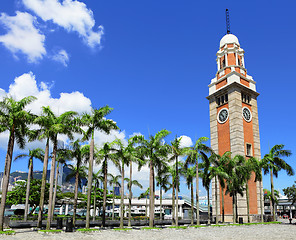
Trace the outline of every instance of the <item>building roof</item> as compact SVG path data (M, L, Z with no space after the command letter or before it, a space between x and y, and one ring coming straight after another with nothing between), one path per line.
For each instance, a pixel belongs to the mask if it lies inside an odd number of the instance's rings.
M235 35L231 34L226 34L220 41L220 48L224 46L226 44L230 44L234 43L238 45L240 45L238 39Z

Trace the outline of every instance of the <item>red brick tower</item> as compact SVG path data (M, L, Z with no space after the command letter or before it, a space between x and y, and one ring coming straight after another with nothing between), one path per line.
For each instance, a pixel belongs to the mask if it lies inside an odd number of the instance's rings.
M260 149L260 143L257 104L257 96L259 95L256 91L256 84L252 77L248 75L245 68L244 51L240 46L238 39L234 34L227 34L220 40L220 47L217 53L217 62L218 70L215 78L211 80L209 87L209 96L206 98L209 100L210 112L211 148L221 156L227 151L231 151L233 156L239 154L248 157L253 156L259 159L261 158ZM260 213L260 192L259 183L254 183L254 176L249 182L250 206L251 221L256 221L255 216ZM238 196L238 212L239 216L247 220L247 210L245 197ZM225 194L225 221L232 221L232 198ZM218 210L221 216L222 212L221 203L221 190L218 200ZM215 217L215 206L214 189L212 189L213 212Z

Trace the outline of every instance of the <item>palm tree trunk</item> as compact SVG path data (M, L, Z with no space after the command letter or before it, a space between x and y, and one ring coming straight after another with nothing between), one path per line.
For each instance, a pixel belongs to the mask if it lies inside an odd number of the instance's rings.
M246 194L247 208L247 218L249 224L250 222L250 213L249 198L249 190L248 181L246 184Z
M52 212L53 194L54 182L54 178L56 163L55 165L56 160L57 142L56 135L55 137L53 149L52 158L50 174L50 180L49 197L48 213L46 229L49 230L51 225L52 215L51 216Z
M132 193L132 161L130 161L130 173L129 188L129 211L128 222L128 226L131 227L131 209Z
M77 203L78 197L78 193L79 177L79 169L78 165L77 165L75 177L75 184L74 197L73 212L73 225L75 228L76 219Z
M193 180L190 185L191 189L191 225L194 225L194 193L193 184Z
M93 165L94 147L94 129L92 132L92 135L90 143L90 154L89 161L88 178L87 195L87 205L86 222L86 228L89 228L90 224L90 213L91 197L92 183ZM103 218L104 220L104 217Z
M94 190L94 197L93 212L93 221L95 221L96 213L96 189L97 185L95 181Z
M207 189L207 195L208 209L208 220L207 224L210 225L211 212L210 211L210 198L209 189Z
M123 226L124 209L124 163L122 160L121 177L122 175L121 188L121 194L120 209L120 228L123 228L124 224Z
M198 165L198 161L197 157L195 161L196 171L196 217L197 223L195 224L200 225L199 207L199 180Z
M261 222L263 223L264 222L263 215L263 211L262 196L262 181L259 181L260 195L260 203L261 217Z
M273 176L273 172L271 168L270 173L270 177L271 187L272 203L272 207L273 213L272 211L273 217L273 221L276 221L276 210L275 212L276 208L275 205L274 190Z
M152 160L150 158L150 175L149 182L150 186L149 199L149 227L153 227L154 225L154 169Z
M224 188L221 187L222 192L221 197L222 195L222 223L226 222L225 221L225 217L224 202Z
M218 215L219 217L218 212L218 189L217 182L218 180L216 176L215 178L215 204L216 218L216 224L218 224Z
M175 182L173 179L172 195L172 225L175 225L175 184L174 186Z
M114 201L115 197L115 192L114 194L115 190L115 187L113 182L113 195L112 208L112 220L114 220L114 214L115 200Z
M40 228L42 227L42 218L44 205L45 195L45 188L46 184L47 170L48 163L49 145L49 139L47 139L46 145L44 158L43 165L42 181L41 186L40 201L39 205L38 220L37 227Z
M8 188L10 172L11 167L12 157L14 145L14 138L15 140L14 131L14 127L13 127L10 133L8 144L6 157L5 160L5 167L3 177L2 193L0 211L0 231L3 231L4 216L5 208L6 201Z
M29 201L30 187L31 177L33 173L33 159L32 156L29 160L29 169L27 182L26 195L25 206L24 221L28 221L27 220L29 209Z
M106 210L107 194L107 170L108 166L107 163L107 157L105 157L105 159L103 163L104 175L104 185L103 202L103 209L102 224L104 228L106 224Z
M162 207L162 188L160 184L160 220L162 221L163 220Z
M54 212L56 199L57 191L57 186L58 188L57 182L59 174L59 162L57 162L57 165L55 175L55 181L54 188L53 203L52 213L51 217L52 215L52 221L54 217Z
M176 224L174 225L178 226L179 209L178 206L179 208L178 203L178 197L179 183L178 168L178 157L176 157Z
M233 205L233 222L235 225L236 221L236 204L235 195L234 193L232 197Z

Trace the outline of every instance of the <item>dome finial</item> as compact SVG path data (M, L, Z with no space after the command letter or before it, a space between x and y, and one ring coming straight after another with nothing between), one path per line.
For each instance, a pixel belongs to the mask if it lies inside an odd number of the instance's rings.
M227 34L230 34L230 22L229 15L229 11L230 10L226 9L226 26Z

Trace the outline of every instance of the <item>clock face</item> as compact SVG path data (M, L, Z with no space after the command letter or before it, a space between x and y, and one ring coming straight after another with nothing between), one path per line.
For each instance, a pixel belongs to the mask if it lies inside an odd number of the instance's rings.
M245 121L250 122L252 119L252 115L250 110L248 109L250 108L244 107L243 107L242 111L242 115L245 120Z
M225 123L227 121L229 114L228 109L226 108L224 108L220 110L218 114L217 119L219 123Z

